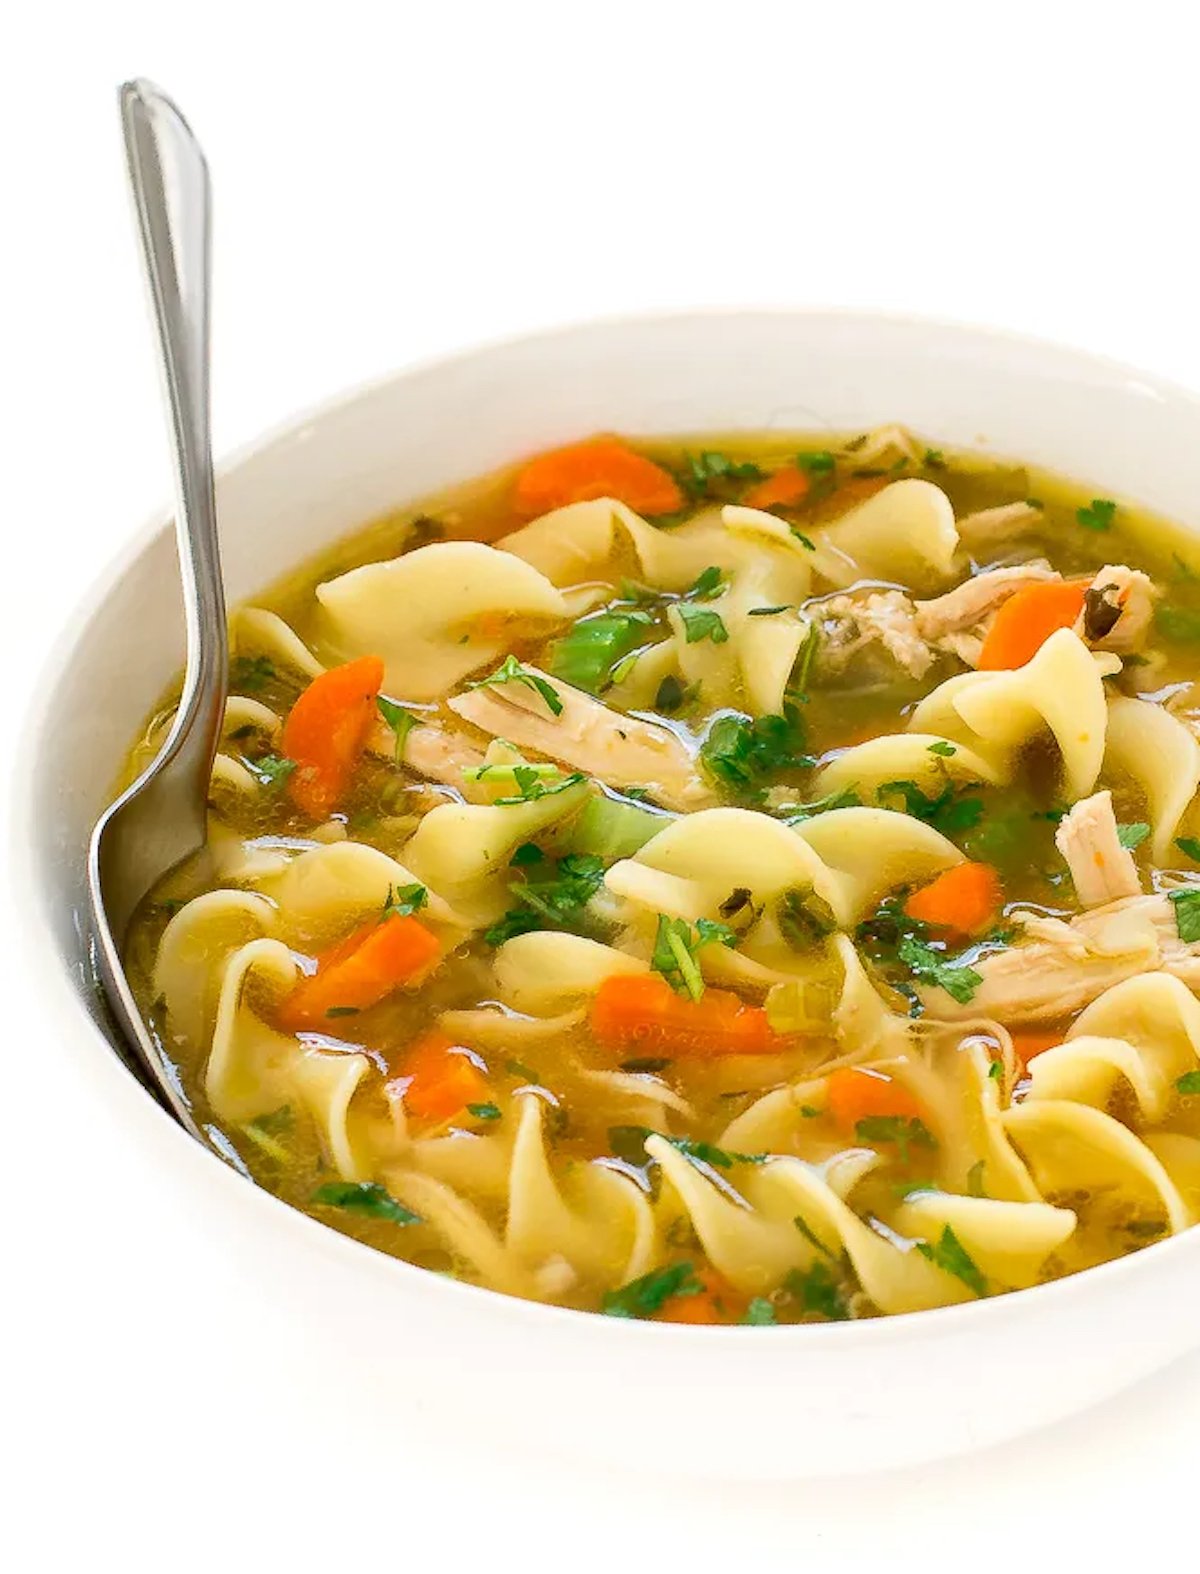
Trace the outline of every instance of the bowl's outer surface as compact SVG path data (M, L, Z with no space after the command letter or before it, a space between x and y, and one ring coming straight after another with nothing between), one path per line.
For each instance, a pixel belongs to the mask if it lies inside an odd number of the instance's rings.
M201 1230L219 1231L290 1317L303 1307L314 1359L343 1368L348 1392L407 1414L425 1404L469 1414L485 1378L488 1410L512 1442L524 1436L598 1457L728 1476L821 1474L910 1463L1001 1439L1101 1398L1199 1342L1200 1230L1051 1286L966 1307L863 1323L772 1330L669 1327L585 1316L480 1292L369 1251L256 1190L175 1126L116 1060L94 1015L80 935L85 841L128 743L183 655L173 542L162 520L133 545L69 626L32 718L17 873L38 895L27 938L35 978L57 1015L80 1073ZM1193 395L1079 352L964 327L867 315L783 312L709 313L595 323L492 347L399 375L301 419L227 465L217 486L228 584L235 603L333 539L389 508L542 447L599 429L657 433L733 429L846 429L899 420L936 443L977 444L1085 479L1101 494L1129 497L1184 522L1200 519L1200 403ZM404 1340L347 1341L346 1328L403 1326Z

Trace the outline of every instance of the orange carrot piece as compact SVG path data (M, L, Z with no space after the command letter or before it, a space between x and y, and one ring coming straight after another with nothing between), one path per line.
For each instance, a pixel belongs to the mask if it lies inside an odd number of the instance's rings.
M984 642L978 664L978 670L990 671L1016 669L1027 663L1054 632L1073 626L1083 607L1086 583L1076 582L1037 583L1020 590L1001 605Z
M904 911L909 917L967 938L988 928L999 912L1002 901L1002 889L997 871L988 864L968 862L945 871L927 885L911 895L905 903Z
M647 516L671 514L683 508L685 500L680 487L669 472L616 438L596 438L544 453L529 461L517 476L513 500L516 513L528 519L568 504L610 496Z
M279 1024L287 1031L329 1031L332 1019L371 1007L424 971L440 952L440 944L434 935L414 917L394 914L381 922L369 921L319 957L315 973L301 980L277 1013Z
M439 1029L432 1027L407 1046L396 1081L404 1084L402 1097L407 1113L423 1122L441 1124L460 1114L469 1104L486 1102L488 1087L483 1072L464 1048Z
M1061 1044L1064 1038L1062 1029L1039 1031L1034 1030L1015 1032L1011 1034L1014 1051L1021 1067L1026 1067L1038 1055Z
M368 656L331 669L317 677L296 700L283 726L280 749L297 766L287 781L288 792L299 808L314 819L323 818L336 807L349 785L376 714L376 702L384 675L384 663L378 656Z
M847 1067L836 1070L829 1075L827 1086L827 1109L836 1124L845 1131L852 1134L860 1121L873 1117L921 1118L922 1110L916 1099L900 1082L885 1073L861 1067Z
M656 1321L677 1324L707 1325L735 1323L742 1321L748 1306L748 1298L728 1284L714 1269L707 1265L696 1271L695 1277L703 1287L699 1293L669 1297L655 1317Z
M745 506L765 510L778 506L793 506L803 501L810 489L809 476L796 465L786 465L750 488L742 500Z
M656 975L617 975L603 981L591 1005L590 1026L594 1037L607 1048L635 1047L675 1056L700 1058L739 1054L763 1054L779 1045L763 1008L748 1005L732 992L709 988L698 1002L676 994L666 980Z

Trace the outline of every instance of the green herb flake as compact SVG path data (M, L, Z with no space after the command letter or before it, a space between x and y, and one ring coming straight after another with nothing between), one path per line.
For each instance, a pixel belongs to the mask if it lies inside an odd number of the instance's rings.
M898 1148L901 1162L905 1164L909 1162L910 1146L932 1150L938 1147L936 1139L920 1118L892 1115L865 1116L856 1123L855 1134L858 1140L868 1143L893 1143Z
M861 806L862 800L854 789L844 789L818 800L785 806L780 812L789 824L801 823L819 814L841 809Z
M420 1216L405 1207L382 1186L371 1182L339 1182L325 1183L314 1192L311 1199L314 1204L339 1208L404 1226L421 1222Z
M985 1297L988 1293L986 1280L949 1225L945 1225L937 1243L916 1242L917 1250L938 1268L960 1279L977 1297Z
M838 929L837 919L829 903L810 888L791 888L779 898L776 910L776 919L783 938L793 950L808 951Z
M816 547L814 542L810 537L794 527L791 527L791 533L798 542L809 551L815 551Z
M505 1061L505 1069L510 1075L520 1078L523 1082L535 1085L540 1085L539 1072L513 1057Z
M517 790L515 794L498 797L493 802L495 806L513 806L560 794L578 785L587 779L582 772L575 772L557 779L544 777L539 766L513 766L513 777Z
M685 598L691 600L710 600L720 595L726 587L723 571L719 566L711 565L704 569L693 583L684 593Z
M1200 1095L1200 1068L1185 1073L1176 1080L1175 1087L1178 1092L1185 1096Z
M819 1117L823 1112L820 1108L806 1104L799 1107L799 1112L802 1117L810 1119Z
M642 1319L651 1317L661 1310L669 1299L702 1294L703 1286L695 1276L693 1265L689 1262L681 1262L645 1274L615 1291L606 1292L602 1300L601 1311L606 1315L630 1319Z
M819 1252L832 1260L836 1260L836 1255L822 1242L801 1214L793 1217L793 1225L805 1239Z
M763 783L782 770L811 768L814 759L805 752L805 733L799 709L786 701L783 712L753 718L732 712L719 714L711 724L700 748L700 763L710 779L732 796L747 802L761 802L764 795Z
M545 861L546 854L535 843L522 843L516 849L510 861L510 867L525 867Z
M830 1321L849 1320L850 1312L836 1280L827 1264L818 1261L811 1264L807 1270L792 1269L785 1278L782 1285L804 1313L813 1314Z
M995 1059L990 1062L987 1075L992 1080L1002 1080L1004 1073L1004 1062L999 1059Z
M526 669L511 653L493 673L481 679L470 682L465 686L471 690L492 686L501 686L514 682L519 683L539 695L553 716L558 717L563 713L563 703L554 686L537 674Z
M501 1111L495 1103L489 1102L471 1103L465 1105L468 1113L478 1119L486 1121L493 1121L501 1119Z
M498 947L517 935L540 929L577 930L582 923L586 905L599 889L604 877L604 861L595 854L567 854L559 860L544 859L531 865L524 879L510 883L509 890L517 904L483 934L485 942L492 947Z
M630 1074L658 1074L673 1065L671 1059L663 1057L635 1057L620 1063L619 1069L623 1072Z
M1169 898L1173 905L1177 932L1180 939L1187 943L1200 942L1200 887L1190 887L1169 892Z
M683 707L688 694L679 678L672 674L667 674L660 682L654 702L654 709L664 715L674 714Z
M982 981L981 975L968 965L956 963L927 943L910 934L900 940L897 950L898 960L908 967L914 976L943 989L959 1004L968 1004Z
M409 734L417 724L417 717L403 706L383 695L378 695L376 702L378 713L395 734L394 756L396 763L402 763L406 744Z
M725 644L729 638L729 632L721 616L714 611L682 602L677 604L676 611L684 626L685 641L688 645L710 640L715 645Z
M247 761L249 768L258 778L263 785L278 788L283 786L296 768L296 761L273 753L269 753L254 760Z
M636 658L635 648L644 642L653 624L651 614L641 610L601 612L582 619L551 648L550 670L554 677L592 694L599 694L619 680L618 669Z
M1178 607L1162 602L1155 610L1154 621L1157 629L1170 639L1182 642L1193 642L1200 641L1200 611Z
M389 885L381 915L381 921L394 916L405 917L411 916L428 905L428 891L423 885L415 884L393 887Z
M328 1008L325 1013L326 1018L339 1018L358 1015L360 1011L360 1007L345 1005L335 1005Z
M771 1301L764 1297L755 1297L750 1301L742 1321L743 1325L754 1326L775 1326L777 1322L775 1309Z
M1150 834L1150 825L1144 821L1118 825L1118 839L1121 847L1130 850L1136 849Z
M761 606L748 609L747 615L753 617L773 616L792 610L789 604L773 606Z
M795 460L797 467L810 476L827 475L835 471L836 463L834 454L828 450L819 450L798 453Z
M1086 529L1096 532L1108 531L1112 527L1117 506L1114 501L1107 499L1092 499L1090 505L1078 507L1075 515L1077 523Z
M943 452L934 448L926 448L923 457L923 465L925 469L942 470L947 467Z
M946 740L939 740L927 746L927 752L933 755L944 758L953 757L957 752L956 746Z
M877 798L882 804L886 798L898 795L904 800L904 812L927 823L949 837L974 828L982 818L984 805L979 798L959 798L952 784L948 783L936 797L929 796L912 780L899 780L882 784L876 791Z
M229 680L231 691L243 693L254 693L259 692L278 676L275 666L268 658L262 655L252 657L240 656L234 659L230 666Z

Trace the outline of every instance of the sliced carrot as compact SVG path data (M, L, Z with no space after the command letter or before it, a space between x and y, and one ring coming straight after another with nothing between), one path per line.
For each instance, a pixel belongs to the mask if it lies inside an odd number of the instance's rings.
M683 507L685 500L680 487L668 471L615 438L599 437L541 454L526 464L517 477L514 495L514 509L528 519L568 504L610 496L640 513L653 516L674 513Z
M1064 1037L1062 1029L1045 1031L1022 1031L1011 1034L1014 1051L1021 1067L1026 1067L1038 1055L1061 1044Z
M750 488L742 500L745 506L765 510L775 506L793 506L803 501L810 489L809 476L796 465L786 465Z
M909 897L903 911L910 917L959 936L968 937L988 928L999 912L1002 901L1002 889L997 871L988 864L967 862L947 870Z
M698 1269L695 1276L702 1286L700 1293L673 1296L667 1299L654 1319L666 1323L703 1325L737 1323L745 1316L749 1298L734 1289L710 1265Z
M313 818L323 818L336 807L349 785L376 714L376 702L384 675L384 663L378 656L368 656L331 669L317 677L296 700L283 726L280 749L297 766L287 781L288 792L299 808Z
M470 1104L484 1102L489 1089L483 1073L467 1051L439 1029L432 1027L408 1046L398 1070L396 1081L405 1084L402 1095L406 1112L421 1121L440 1124L457 1116Z
M827 1084L827 1106L829 1114L840 1128L852 1134L860 1121L873 1117L921 1118L923 1112L918 1102L903 1084L885 1073L860 1067L846 1067L830 1073Z
M778 1043L763 1008L748 1005L732 992L708 988L698 1002L678 995L664 979L654 974L609 977L601 984L591 1007L590 1026L594 1037L607 1048L636 1047L676 1056L701 1058L738 1054L769 1053Z
M335 1019L367 1009L424 971L440 952L439 940L412 916L393 914L384 920L365 923L318 958L316 972L302 980L284 1002L278 1014L279 1025L289 1032L329 1030Z
M1016 669L1027 663L1054 632L1073 625L1083 608L1086 583L1076 582L1037 583L1020 590L1001 605L984 641L977 668L987 671Z

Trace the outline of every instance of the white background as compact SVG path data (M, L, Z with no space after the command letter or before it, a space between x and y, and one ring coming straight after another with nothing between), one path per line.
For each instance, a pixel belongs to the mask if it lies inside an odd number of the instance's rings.
M6 24L0 313L6 719L14 730L43 649L89 581L169 488L161 421L120 160L113 88L123 76L151 74L180 100L208 149L217 193L214 425L219 453L343 385L470 341L594 313L697 303L822 302L908 309L1013 327L1099 349L1198 385L1195 57L1180 4L689 4L353 4L125 4L26 6ZM987 1454L880 1480L715 1489L626 1474L584 1476L553 1460L490 1454L390 1415L350 1413L333 1372L309 1371L292 1332L275 1327L213 1241L182 1235L141 1160L96 1115L16 976L6 994L4 1108L5 1399L0 1554L10 1569L373 1568L693 1568L982 1569L1083 1560L1100 1570L1197 1542L1200 1360L1193 1359L1087 1416ZM4 891L4 954L11 958L21 892ZM704 1425L703 1393L671 1424ZM804 1427L804 1394L779 1395Z

